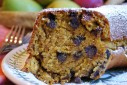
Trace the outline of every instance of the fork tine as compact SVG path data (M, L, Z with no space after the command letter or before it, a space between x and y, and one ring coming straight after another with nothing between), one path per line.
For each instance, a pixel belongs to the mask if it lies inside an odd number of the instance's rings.
M10 40L10 38L13 32L14 26L12 26L10 31L7 35L4 42L6 43L3 43L3 45L0 50L0 55L2 53L7 46Z
M16 44L18 40L19 36L20 38L21 26L18 26L19 29L18 30L17 34L14 39L14 43Z
M8 35L6 36L5 41L6 42L8 42L11 35L13 31L14 27L15 26L12 26L10 31Z
M6 35L5 42L3 44L2 48L0 48L0 54L6 51L7 52L11 50L11 49L15 47L10 47L12 48L7 51L6 47L7 48L10 48L6 46L12 46L10 45L15 46L13 45L18 46L21 44L22 44L22 39L24 36L25 32L25 28L21 26L12 26L10 31L7 36Z
M18 42L20 45L22 43L22 39L25 33L25 28L23 26L22 31L22 32Z
M14 43L15 38L17 33L16 33L18 29L18 26L15 26L13 30L13 34L12 32L10 39L10 43Z

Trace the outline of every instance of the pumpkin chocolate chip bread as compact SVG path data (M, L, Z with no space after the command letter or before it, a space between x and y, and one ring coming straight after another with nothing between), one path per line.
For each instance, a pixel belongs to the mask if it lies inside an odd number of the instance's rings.
M105 18L105 16L100 13L96 11L89 10L82 8L84 9L46 9L40 12L35 23L32 36L27 50L30 55L28 59L27 60L25 67L25 71L32 72L36 77L44 82L49 84L56 83L62 83L74 81L76 83L80 83L82 77L85 77L93 79L98 79L105 71L109 61L110 61L111 57L110 55L111 53L104 42L104 40L110 40L110 29L109 24L107 18Z
M94 8L90 8L89 10L94 10L99 12L103 14L108 19L110 27L110 40L106 40L105 38L104 43L105 43L107 48L110 49L110 50L112 57L110 64L109 63L108 68L117 67L121 67L125 66L123 67L127 66L127 12L126 8L127 10L127 5L107 5L105 6L104 6L96 8L92 9Z

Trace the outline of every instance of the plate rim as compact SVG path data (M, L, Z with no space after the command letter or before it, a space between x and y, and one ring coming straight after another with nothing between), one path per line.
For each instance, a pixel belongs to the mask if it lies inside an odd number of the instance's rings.
M26 85L30 85L32 84L26 81L24 81L20 79L13 76L13 74L8 73L8 70L6 70L7 66L6 60L15 53L18 49L25 48L27 45L28 47L28 44L24 44L14 49L5 55L1 63L1 65L2 71L7 78L14 83L20 85L18 84Z

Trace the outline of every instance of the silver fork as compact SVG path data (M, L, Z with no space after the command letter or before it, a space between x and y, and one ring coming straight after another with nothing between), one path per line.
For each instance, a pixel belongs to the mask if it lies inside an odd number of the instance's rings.
M8 46L11 46L11 49L16 47L22 44L22 39L24 36L25 30L26 29L20 26L12 26L10 31L8 35L6 37L2 47L0 50L0 54L4 52L7 52L11 50L6 48L8 48Z

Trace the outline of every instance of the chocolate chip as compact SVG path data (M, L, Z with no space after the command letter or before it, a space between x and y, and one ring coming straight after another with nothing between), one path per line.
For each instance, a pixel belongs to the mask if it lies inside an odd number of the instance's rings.
M90 10L86 10L85 13L86 15L91 16L92 16L92 12Z
M104 64L100 65L100 68L104 69L106 67L103 65Z
M83 36L77 36L80 40L84 40L87 39Z
M107 60L109 58L111 54L109 50L108 49L106 50Z
M99 71L98 70L94 73L94 77L100 76L99 75Z
M72 17L70 20L70 26L75 29L79 27L80 24L78 18L76 17Z
M102 28L98 27L96 29L91 31L91 33L93 33L96 37L101 35L102 31Z
M63 53L57 52L57 57L58 61L60 61L62 63L66 60L67 56L67 54Z
M75 83L81 83L82 81L80 77L76 77L74 80Z
M78 36L75 38L73 38L73 43L77 45L78 47L82 41L86 39L84 36Z
M75 60L76 58L76 60L80 58L82 55L82 51L80 51L76 52L73 56Z
M69 16L72 17L77 17L77 13L75 12L71 12Z
M49 21L46 25L51 28L55 28L56 26L56 21L55 23L56 16L54 14L50 13L46 16L50 19L50 23Z
M54 14L50 13L47 15L49 19L55 21L56 17Z
M73 43L77 45L78 47L80 45L81 41L79 38L74 38L73 41Z
M88 57L91 58L96 55L97 51L97 50L96 46L92 45L89 45L89 46L85 48L85 51Z
M50 22L46 24L47 26L51 28L55 28L56 26L56 22L52 20L50 20Z
M70 72L71 74L72 79L75 75L75 72L71 70Z
M78 19L77 12L71 12L69 16L70 18L70 26L75 29L79 27L80 24Z

